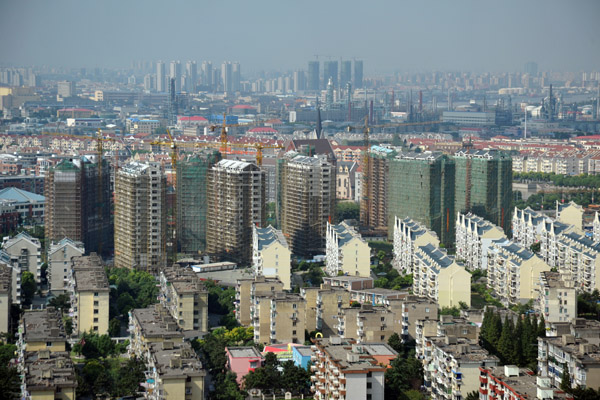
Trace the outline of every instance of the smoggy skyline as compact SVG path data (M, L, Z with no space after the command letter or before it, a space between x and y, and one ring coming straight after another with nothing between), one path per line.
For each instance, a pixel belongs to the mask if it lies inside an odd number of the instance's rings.
M575 71L600 69L600 4L597 0L567 1L522 1L512 0L496 2L468 1L388 1L362 2L347 0L290 2L278 0L246 1L242 0L208 1L107 0L95 2L68 0L45 1L38 0L0 2L0 65L42 65L77 67L129 67L133 60L207 60L219 63L224 60L240 61L245 71L305 69L308 60L321 59L364 59L366 73L431 70L506 71L522 71L525 62L536 61L541 70Z

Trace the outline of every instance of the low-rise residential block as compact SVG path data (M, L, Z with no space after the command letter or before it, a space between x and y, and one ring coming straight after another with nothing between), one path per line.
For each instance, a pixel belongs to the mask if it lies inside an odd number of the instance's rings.
M409 218L401 219L396 215L394 226L393 249L393 267L404 274L409 274L413 273L413 266L415 262L414 256L417 248L429 244L439 248L440 241L436 233Z
M545 321L549 323L556 322L564 322L573 320L577 315L577 297L574 282L570 280L563 280L559 272L543 271L540 275L539 285L537 289L539 294L535 306L537 312L544 315Z
M531 370L512 365L485 367L480 367L480 378L479 399L495 398L512 399L565 399L569 397L566 394L553 388L550 384L550 380L546 377L535 376Z
M334 326L337 324L337 317L341 308L350 304L350 292L339 287L333 288L326 284L322 284L320 288L301 288L301 296L306 300L305 322L307 331L311 332L316 330L322 333L325 338L338 333Z
M271 295L263 296L255 296L251 313L253 317L254 337L254 342L263 344L280 343L303 343L305 334L305 318L306 302L300 295L288 293L280 292Z
M264 359L260 352L255 347L226 347L225 350L227 361L226 368L236 374L237 383L241 386L243 382L243 379L249 372L261 367L264 361Z
M278 278L283 284L283 290L290 290L291 286L291 252L282 231L275 229L270 225L265 228L253 227L253 252L252 265L256 276L263 276L269 278Z
M255 301L256 297L268 295L283 291L283 284L279 279L273 278L267 278L263 276L255 276L257 277L246 279L238 279L236 287L235 308L235 312L236 318L241 325L248 326L254 323L251 313L251 309Z
M337 225L333 225L328 222L326 236L326 271L328 275L335 276L340 274L356 276L370 276L370 249L367 243L355 229L344 222Z
M345 339L351 339L360 342L386 342L395 333L401 334L402 325L400 320L395 313L386 307L380 306L375 307L369 304L364 304L359 307L344 307L340 310L335 327L339 336Z
M48 399L61 400L76 400L76 389L78 385L73 363L68 352L51 352L46 349L33 352L26 352L23 361L23 368L20 368L22 378L21 391L21 398L31 400L44 400Z
M28 271L33 274L38 284L41 282L41 244L39 240L30 236L27 232L22 232L7 240L3 244L3 249L10 257L12 265L18 265L21 271Z
M12 278L13 270L8 266L0 263L0 333L9 333L11 326L11 315L12 293Z
M60 242L51 244L48 252L47 261L48 265L47 276L49 290L56 294L64 293L68 289L67 285L69 273L71 266L71 258L79 256L83 256L85 252L84 246L82 242L76 242L64 237Z
M348 276L324 276L322 281L332 287L341 287L347 290L360 290L373 288L374 281L372 277Z
M466 267L470 270L483 270L487 269L487 251L492 242L499 239L505 238L504 232L501 228L482 218L471 213L463 214L459 212L457 215L456 226L456 258L464 261Z
M156 343L161 343L166 341L176 343L182 343L184 338L183 334L179 328L177 322L165 308L160 304L156 304L150 307L142 309L134 309L129 312L129 322L130 342L127 353L131 356L140 356L145 357L151 344Z

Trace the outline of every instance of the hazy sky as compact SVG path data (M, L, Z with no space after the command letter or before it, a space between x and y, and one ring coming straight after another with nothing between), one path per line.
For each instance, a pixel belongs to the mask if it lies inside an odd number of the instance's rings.
M600 70L600 0L471 0L362 0L187 0L0 0L0 63L15 65L50 65L98 67L128 67L132 60L210 60L219 64L222 60L240 61L243 71L305 69L308 61L316 54L365 60L365 73L420 70L521 71L524 63L531 60L538 62L540 70Z

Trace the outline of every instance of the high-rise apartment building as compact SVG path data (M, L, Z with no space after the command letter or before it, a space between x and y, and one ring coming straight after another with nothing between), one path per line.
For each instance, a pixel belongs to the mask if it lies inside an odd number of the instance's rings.
M293 77L293 88L294 92L297 92L306 90L306 76L304 72L305 71L295 71Z
M192 155L177 163L177 186L176 190L177 212L177 234L179 251L188 254L197 254L204 251L206 247L207 203L206 191L207 187L207 173L212 166L222 158L218 151L210 151Z
M111 210L110 170L107 162L103 159L102 168L98 168L97 157L84 156L79 158L68 160L64 160L48 171L45 182L45 196L46 200L45 219L45 236L49 244L66 238L83 243L87 252L110 253L113 247L112 235Z
M156 65L156 88L157 92L166 92L166 82L165 63L162 61L158 61Z
M330 77L334 87L337 89L338 87L338 61L330 61L324 61L323 72L323 82L322 87L327 87Z
M225 259L238 262L242 265L250 265L252 260L252 230L254 225L264 226L266 219L266 172L262 170L255 164L234 160L221 160L209 170L207 181L207 226L206 249L207 253L220 259Z
M352 77L351 73L352 65L351 61L347 60L348 61L342 61L341 63L340 76L340 82L339 82L341 87L345 87L349 82L352 83Z
M448 247L454 247L454 223L455 219L454 206L454 161L441 153L424 152L426 153L400 153L390 161L389 172L388 202L387 206L388 214L388 237L393 238L395 217L403 218L408 217L423 224L437 234L441 243Z
M456 166L455 211L463 213L471 212L502 228L506 234L510 233L512 216L512 160L510 156L502 152L486 150L477 150L473 151L461 150L453 157Z
M335 211L335 197L336 191L335 168L323 154L311 157L300 155L294 152L288 152L278 166L278 181L281 187L280 202L280 218L282 231L287 238L293 254L306 256L321 253L325 247L327 223L333 216Z
M363 88L363 61L361 60L355 60L354 63L354 76L353 85L356 89Z
M194 61L188 61L186 64L186 85L185 90L188 92L195 92L197 85L198 81L197 70L197 63Z
M166 264L166 220L167 216L166 203L166 178L158 163L146 163L132 162L119 169L115 177L115 250L114 263L115 267L124 267L156 272L163 268Z
M175 85L175 92L179 93L180 91L181 93L181 81L182 76L181 63L178 61L172 61L170 64L170 71L169 77L170 79L174 79Z
M362 173L360 211L360 220L362 225L377 231L385 232L388 228L387 196L389 181L389 167L391 160L397 153L392 149L379 146L372 146L368 153L366 169L363 165Z
M233 93L241 90L241 67L239 62L234 62L232 65L232 83L231 85Z
M223 91L226 92L232 92L233 90L233 67L232 63L228 61L229 62L223 62L221 66L221 77L223 85Z
M213 70L212 63L208 61L204 61L202 64L202 73L201 77L202 81L202 85L208 87L208 88L212 88L213 84Z
M76 90L75 82L71 81L62 81L57 83L57 95L63 98L67 98L75 96Z
M308 71L307 90L312 91L316 91L320 90L319 61L309 61L308 66Z

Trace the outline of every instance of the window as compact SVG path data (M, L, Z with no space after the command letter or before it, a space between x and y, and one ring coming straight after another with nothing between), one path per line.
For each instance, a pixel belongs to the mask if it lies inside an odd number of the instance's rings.
M51 347L52 346L52 342L47 342L46 345L47 347Z
M372 383L371 382L367 382L367 389L371 389L372 387Z
M98 323L98 319L96 316L93 320L94 323Z
M99 305L99 302L98 301L94 301L94 304L92 305L97 306Z
M99 310L98 309L94 309L93 313L95 314L99 314Z
M296 332L298 331L294 330L293 330L292 334L295 336L297 333Z
M99 295L99 293L98 292L94 292L94 297L98 297Z

